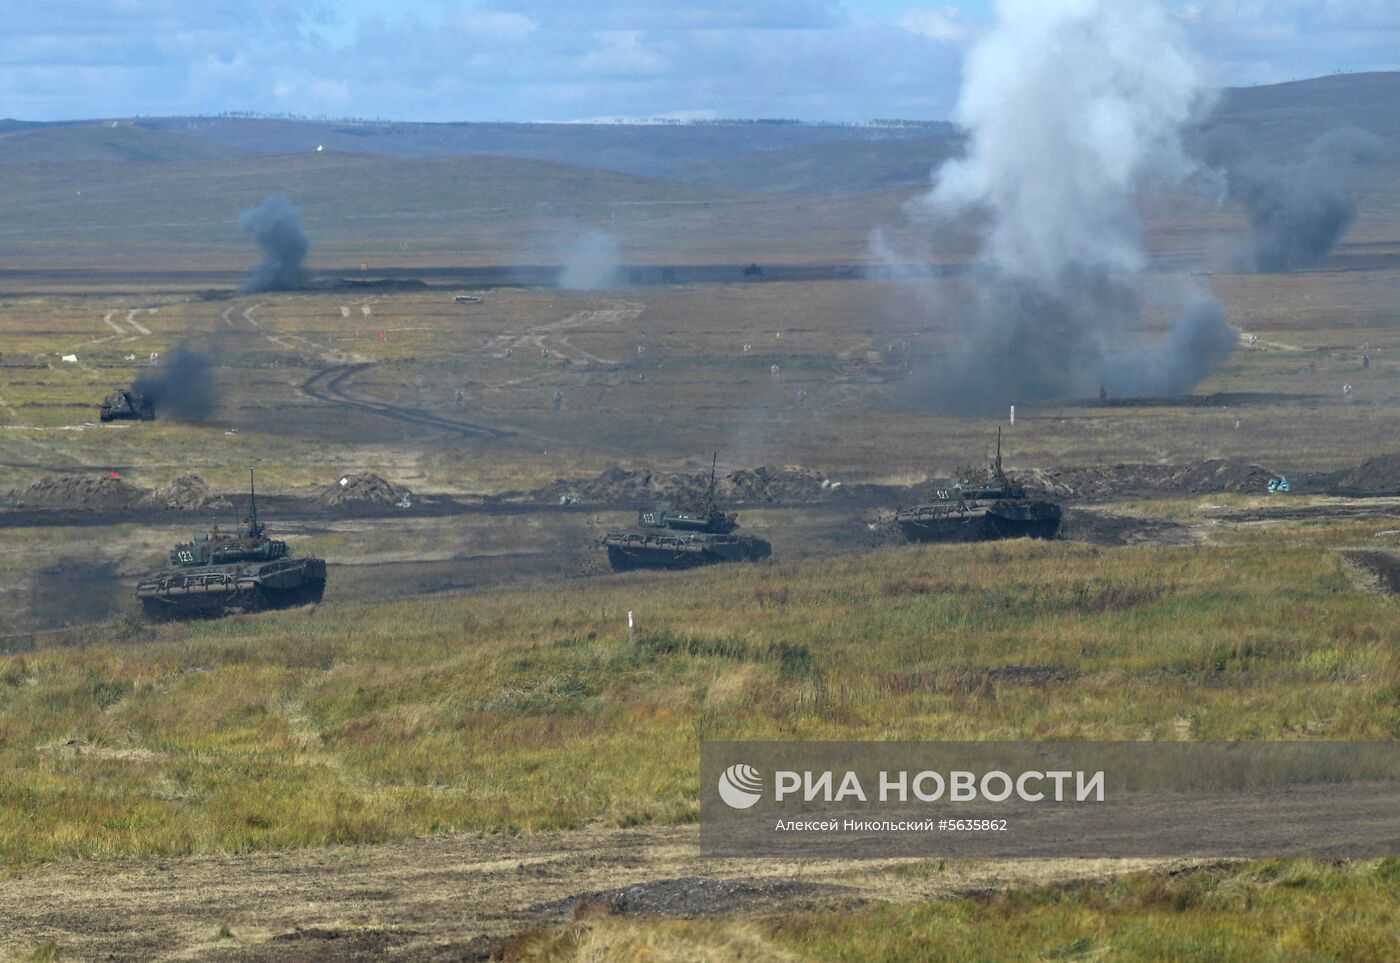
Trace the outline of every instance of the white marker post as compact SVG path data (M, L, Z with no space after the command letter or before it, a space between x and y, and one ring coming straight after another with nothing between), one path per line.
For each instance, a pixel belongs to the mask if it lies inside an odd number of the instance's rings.
M1010 406L1009 419L1009 423L1014 426L1015 423L1015 415L1016 409L1014 404Z
M634 615L632 610L628 610L627 614L627 618L629 638L629 644L634 641Z

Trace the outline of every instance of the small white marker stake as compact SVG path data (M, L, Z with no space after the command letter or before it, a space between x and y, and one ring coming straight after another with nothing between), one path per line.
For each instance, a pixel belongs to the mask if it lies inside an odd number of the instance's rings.
M627 617L629 636L629 643L634 642L634 615L632 610L628 610Z
M1010 406L1009 420L1011 425L1014 425L1015 421L1015 406L1014 404Z

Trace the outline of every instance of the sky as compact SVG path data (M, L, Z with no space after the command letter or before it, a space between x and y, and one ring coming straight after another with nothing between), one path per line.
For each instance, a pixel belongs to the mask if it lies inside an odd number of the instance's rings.
M836 121L948 119L957 97L963 53L995 17L995 0L921 3L898 0L431 0L57 0L43 5L2 0L14 9L0 32L0 117L41 120L250 112L294 115L430 121L581 121L603 119L775 118ZM1164 0L1215 84L1233 86L1278 82L1344 71L1400 69L1400 0Z

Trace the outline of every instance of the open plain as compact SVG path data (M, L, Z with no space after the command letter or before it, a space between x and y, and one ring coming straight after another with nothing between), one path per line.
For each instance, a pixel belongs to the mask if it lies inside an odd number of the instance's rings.
M1220 269L1218 253L1246 233L1241 212L1203 196L1142 198L1152 268L1137 283L1153 331L1158 293L1187 282L1214 293L1238 332L1238 350L1186 396L1068 398L972 418L921 406L915 382L961 335L979 225L959 223L920 262L948 275L936 304L871 253L871 233L914 238L905 202L927 188L918 170L957 149L943 130L852 160L841 139L685 170L622 172L521 157L404 157L288 148L293 123L237 131L248 151L156 122L0 132L0 164L18 186L0 205L0 959L974 959L1386 959L1397 937L1396 862L895 861L855 864L701 860L696 847L700 739L1394 739L1400 736L1400 201L1394 73L1233 93L1221 114L1287 149L1343 116L1385 137L1384 155L1357 175L1358 221L1317 267L1272 275ZM320 605L154 625L141 620L131 589L179 540L244 515L249 466L269 532L330 563ZM1066 507L1060 539L911 547L893 535L891 511L926 498L931 481L986 464L1000 426L1011 474ZM597 541L667 492L700 488L717 451L720 501L774 548L770 561L683 572L610 573ZM237 290L254 256L232 221L273 190L301 203L312 250L304 289L253 293ZM98 422L100 398L169 363L181 347L203 359L205 404L142 421ZM585 229L615 233L619 259L605 286L561 290L558 239ZM811 180L811 156L846 174L839 184Z

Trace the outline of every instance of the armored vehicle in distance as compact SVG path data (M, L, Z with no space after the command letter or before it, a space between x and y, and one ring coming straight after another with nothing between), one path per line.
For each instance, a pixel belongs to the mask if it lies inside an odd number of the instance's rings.
M1059 505L1048 500L1029 497L1023 487L1013 483L1003 472L1001 454L1001 432L998 428L996 456L981 485L973 485L964 480L945 488L935 488L933 502L896 511L895 523L905 537L915 541L976 541L1023 537L1050 539L1058 533L1062 513Z
M600 544L607 550L610 566L618 571L636 568L687 568L724 562L757 561L771 555L771 544L757 537L731 534L738 527L737 513L721 513L715 502L715 456L705 503L697 510L680 508L665 504L639 511L639 531L609 531Z
M102 402L99 409L100 421L106 422L116 419L153 420L155 416L154 402L151 398L130 389L119 388L112 391Z
M243 528L237 533L218 531L197 533L191 542L177 545L169 554L169 565L141 579L135 592L147 617L160 621L175 618L203 617L320 602L326 582L326 562L320 558L292 558L286 542L265 536L265 527L258 519L250 469L250 510Z

